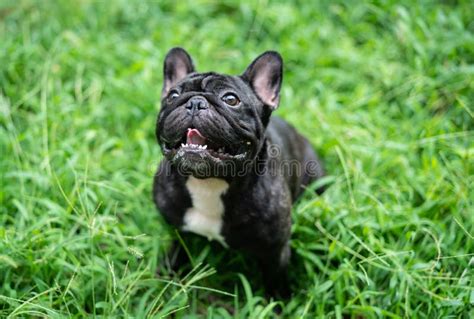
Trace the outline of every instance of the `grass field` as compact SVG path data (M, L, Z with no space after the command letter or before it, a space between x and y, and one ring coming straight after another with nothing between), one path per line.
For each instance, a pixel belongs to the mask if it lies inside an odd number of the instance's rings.
M273 310L279 303L284 318L403 318L474 318L474 6L473 1L413 2L377 1L378 4L316 1L258 1L242 4L237 1L115 1L0 1L0 317L162 317L174 313L177 318L263 318L278 316ZM176 232L165 225L151 201L151 180L161 156L153 134L162 83L162 62L167 50L176 45L185 47L193 56L199 71L214 70L234 74L241 73L254 57L268 48L280 51L286 63L280 108L275 112L297 126L321 154L328 172L328 189L322 197L307 193L294 207L291 276L295 296L285 303L266 299L254 263L233 252L216 251L207 244L192 255L196 266L190 274L173 275L163 266L159 277L154 272Z

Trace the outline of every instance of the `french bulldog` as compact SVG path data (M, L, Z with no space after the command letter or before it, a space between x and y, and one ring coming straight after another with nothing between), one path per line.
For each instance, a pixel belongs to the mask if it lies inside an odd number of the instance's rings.
M288 266L291 254L290 249L291 212L292 204L310 183L324 175L321 163L309 142L284 120L270 115L278 107L282 77L283 62L280 54L274 51L267 51L256 58L241 75L235 76L211 72L197 73L190 55L183 48L172 48L166 56L164 63L164 82L162 90L161 107L156 124L156 136L164 157L154 178L153 199L159 211L167 222L182 232L191 232L219 242L225 247L245 251L258 260L267 294L277 297L287 297L290 292L288 278ZM179 267L187 258L183 249L177 241L170 252Z

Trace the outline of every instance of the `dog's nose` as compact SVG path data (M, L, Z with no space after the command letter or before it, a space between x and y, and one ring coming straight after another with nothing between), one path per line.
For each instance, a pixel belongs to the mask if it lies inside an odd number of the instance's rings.
M186 107L191 114L193 114L198 111L203 109L207 109L208 107L208 103L206 99L200 96L195 96L188 100Z

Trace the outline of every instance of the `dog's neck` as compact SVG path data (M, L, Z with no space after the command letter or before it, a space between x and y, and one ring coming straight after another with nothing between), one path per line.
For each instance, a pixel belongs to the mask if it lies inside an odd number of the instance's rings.
M222 220L224 213L224 205L222 201L222 196L227 192L229 185L225 180L218 178L214 178L200 179L190 176L186 183L186 187L192 199L192 207L186 211L183 222L182 230L193 232L208 238L210 240L217 240L226 247L227 246L221 232L223 222Z

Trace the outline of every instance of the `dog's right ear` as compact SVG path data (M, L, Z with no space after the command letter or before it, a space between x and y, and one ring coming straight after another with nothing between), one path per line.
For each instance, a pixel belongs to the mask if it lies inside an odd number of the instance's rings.
M257 95L264 104L270 107L271 110L275 110L278 106L279 102L279 94L281 86L283 73L283 61L281 55L275 51L266 51L254 60L247 68L241 77L249 83Z
M186 75L195 71L194 67L193 62L189 54L183 49L179 47L175 47L170 50L167 54L165 58L163 70L163 76L164 82L162 92L162 96L166 96L171 88L178 82L183 79Z

